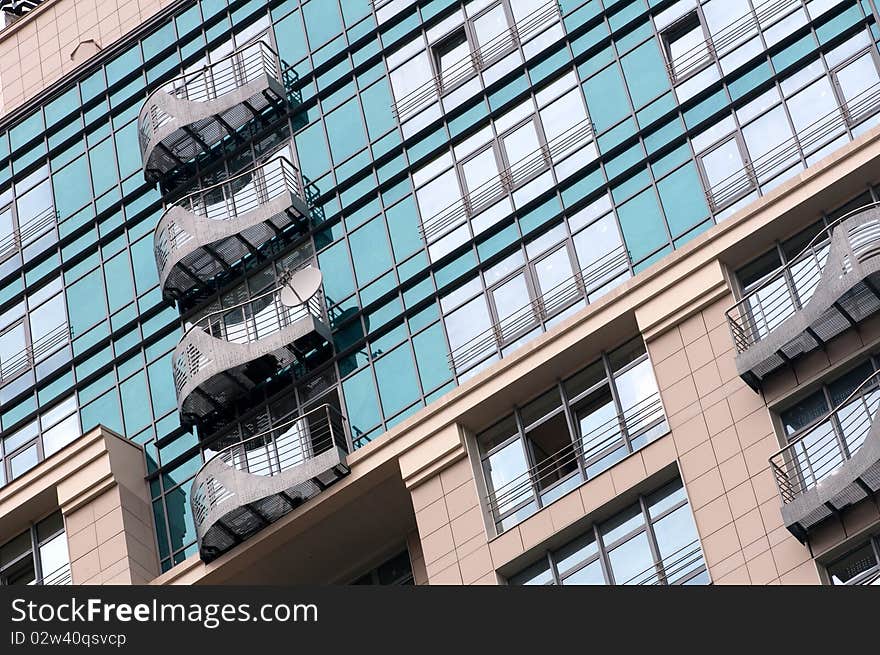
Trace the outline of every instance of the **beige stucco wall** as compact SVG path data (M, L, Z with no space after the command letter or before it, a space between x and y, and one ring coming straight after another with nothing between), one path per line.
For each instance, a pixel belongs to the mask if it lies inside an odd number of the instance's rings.
M81 64L97 51L91 41L102 49L107 47L163 8L171 4L175 0L45 0L40 6L18 21L0 32L0 114L9 112ZM87 42L83 49L76 53L80 42Z
M143 450L140 446L100 426L78 438L0 490L0 543L26 529L28 525L59 509L64 519L73 584L143 584L158 576L159 567Z

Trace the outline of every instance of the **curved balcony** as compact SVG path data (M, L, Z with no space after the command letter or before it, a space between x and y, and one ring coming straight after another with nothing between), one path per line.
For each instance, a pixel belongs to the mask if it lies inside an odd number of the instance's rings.
M197 71L173 79L150 94L140 112L138 119L140 148L147 182L152 182L211 149L226 137L232 135L271 105L280 107L288 99L281 77L278 55L265 43L257 42L240 48L231 54Z
M246 255L252 254L295 222L308 220L308 207L304 200L300 172L285 158L277 158L222 182L189 195L167 208L157 226L154 235L154 248L161 286L166 299L179 298L191 289L208 283L218 275L236 267Z
M299 296L289 282L238 305L210 313L189 327L176 347L173 358L175 387L181 418L188 423L197 421L230 403L293 364L302 361L312 351L330 342L331 334L325 319L323 294L320 289L321 276L318 269L308 265L295 272L293 276L304 276L315 291Z
M880 205L872 204L849 213L826 228L797 256L765 279L727 312L727 319L737 351L736 362L739 375L756 390L767 375L801 355L821 347L835 336L856 325L880 309Z
M220 451L203 465L193 480L190 501L201 557L207 563L261 529L279 519L349 472L346 457L350 450L343 416L331 405L324 405L303 415Z
M824 418L794 437L787 446L771 456L770 462L783 503L782 514L785 525L799 540L804 541L811 530L823 521L847 507L880 492L880 426L875 419L880 402L880 372L875 372Z

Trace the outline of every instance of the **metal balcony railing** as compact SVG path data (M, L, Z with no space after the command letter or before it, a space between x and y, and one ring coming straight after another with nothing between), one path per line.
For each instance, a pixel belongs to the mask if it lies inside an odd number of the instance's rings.
M49 207L4 237L0 241L0 261L7 259L47 231L58 222L58 213L54 207Z
M543 146L501 172L431 217L423 221L420 229L424 239L428 243L435 241L463 223L466 218L474 216L550 168L552 161L591 141L593 134L592 122L587 118L570 128Z
M248 255L252 254L295 222L308 221L309 211L304 197L301 173L285 158L279 157L209 187L197 191L168 206L154 231L154 250L162 289L167 298L179 297L192 288L208 283L218 275L233 269Z
M186 330L175 350L173 372L179 410L185 421L206 416L299 360L311 351L330 341L330 330L326 322L324 297L320 288L305 303L289 306L282 301L282 293L288 286L284 284L237 305L212 312L198 320ZM308 264L297 270L314 267Z
M677 84L702 68L736 49L746 39L759 34L758 30L782 18L784 14L791 12L803 6L802 0L776 0L762 5L737 18L713 34L705 41L696 45L673 60L667 62L667 69L673 84Z
M596 261L507 316L449 353L448 360L454 371L460 373L493 352L502 352L505 347L510 345L550 319L621 275L629 272L629 259L625 246L621 245L600 257Z
M331 405L323 405L260 434L225 448L204 463L193 479L190 501L202 559L210 561L265 526L274 522L349 472L345 457L351 450L344 417Z
M857 95L850 101L819 118L800 132L781 142L764 154L752 160L745 160L743 168L717 183L707 191L707 198L713 211L718 211L757 188L800 161L801 155L808 156L844 132L845 128L854 127L880 110L880 82L869 87Z
M485 500L488 510L498 524L537 502L535 509L559 497L588 479L587 470L594 475L606 469L599 464L607 457L649 431L664 424L666 420L659 393L654 393L583 435L578 440L547 456L544 461L529 468L519 475L490 491Z
M786 446L771 456L769 460L783 503L782 514L787 527L802 540L810 529L834 513L880 490L880 436L873 424L880 402L880 372L874 372L842 402L821 420L793 437Z
M72 583L71 568L69 563L66 563L54 571L43 576L41 583L42 585L51 586L56 586L71 585Z
M706 571L706 567L699 538L680 548L630 579L620 584L629 585L672 585L693 584L693 580Z
M161 86L149 95L138 117L139 141L146 179L151 182L209 150L226 137L236 134L239 129L258 116L270 105L281 106L288 96L281 78L280 63L277 53L266 43L260 41L242 47L231 54L194 72L185 74Z
M440 97L462 84L515 50L517 46L556 22L559 17L559 5L557 0L550 0L495 37L481 44L479 48L434 76L396 101L391 109L399 121L403 122L434 102Z
M873 586L877 585L880 586L880 568L874 568L859 575L846 582L846 586Z
M42 337L15 355L5 360L0 360L0 383L13 379L25 371L33 368L39 360L57 349L69 340L71 333L70 328L66 322L48 332Z
M737 352L737 367L741 376L755 388L764 376L801 354L821 346L827 341L880 309L880 299L876 293L873 278L880 269L880 205L873 203L849 212L822 230L801 253L761 281L725 314Z

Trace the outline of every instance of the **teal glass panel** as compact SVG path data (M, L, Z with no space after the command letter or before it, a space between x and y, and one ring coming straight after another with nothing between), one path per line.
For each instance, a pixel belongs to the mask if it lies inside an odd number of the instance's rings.
M374 140L395 127L396 122L393 113L388 110L392 103L391 96L387 80L382 80L361 92L361 100L363 107L370 139Z
M110 139L106 139L98 145L90 149L89 153L90 165L90 169L95 195L99 196L112 187L117 184L118 180L116 169L114 140Z
M381 215L350 235L349 240L359 287L374 279L380 274L388 270L392 265L392 260L385 228Z
M426 393L449 381L453 377L447 360L448 348L441 324L437 323L413 338L413 345L423 388Z
M124 179L136 172L140 171L142 164L139 149L137 130L137 122L133 121L115 133L114 137L119 168L121 177Z
M124 434L124 431L117 393L115 387L86 406L81 408L80 413L83 433L87 432L97 426L102 425L120 434Z
M611 65L582 84L590 113L597 132L601 132L610 127L630 114L630 103L623 80L617 65Z
M371 430L380 420L380 414L377 394L370 367L366 367L358 373L344 381L342 385L352 438L356 439Z
M89 327L106 318L107 314L105 303L104 285L102 272L100 269L96 269L66 288L67 304L71 327L74 336L84 334Z
M319 268L322 272L325 295L329 305L339 302L355 291L354 279L349 258L349 252L343 240L318 255Z
M55 197L55 206L59 216L59 220L64 220L74 214L91 200L92 196L88 181L90 177L89 168L85 156L81 156L69 165L52 175L53 188Z
M637 110L656 98L670 87L669 80L663 59L655 39L651 39L623 57L621 63L633 103Z
M306 41L300 12L296 11L277 22L274 27L278 46L279 56L288 64L296 63L307 55Z
M322 123L318 121L302 131L295 136L295 141L303 174L313 181L330 168L330 160L329 153L324 136Z
M303 13L310 45L314 50L342 31L343 27L338 5L335 0L312 0L303 6Z
M385 416L392 416L411 404L420 398L419 383L411 350L409 344L405 344L383 356L375 364L375 370L382 406Z
M165 501L172 551L189 544L196 539L196 535L189 500L190 485L184 483L165 494Z
M150 406L145 400L149 397L145 372L142 371L120 384L120 391L124 423L127 435L132 435L149 425L152 421Z
M110 312L114 312L135 300L135 292L131 269L129 261L128 252L125 251L104 263L104 268Z
M419 231L419 221L414 200L412 196L397 204L386 211L392 246L396 261L401 262L417 251L422 247L421 237Z
M656 200L654 190L650 188L618 207L618 216L626 245L632 260L637 261L668 242L668 237L661 212Z
M329 137L332 156L336 162L340 162L362 149L367 143L360 111L357 100L354 98L326 116L327 133Z
M666 214L671 234L675 237L686 232L709 216L709 211L696 168L693 163L688 163L657 183L658 190L663 208Z

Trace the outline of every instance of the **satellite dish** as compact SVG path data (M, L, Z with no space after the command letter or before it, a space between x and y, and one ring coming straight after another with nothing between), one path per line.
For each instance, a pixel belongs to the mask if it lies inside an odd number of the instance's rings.
M280 300L282 304L288 307L295 307L304 304L317 294L322 283L322 275L320 270L311 266L307 266L294 272L287 283L280 291Z

